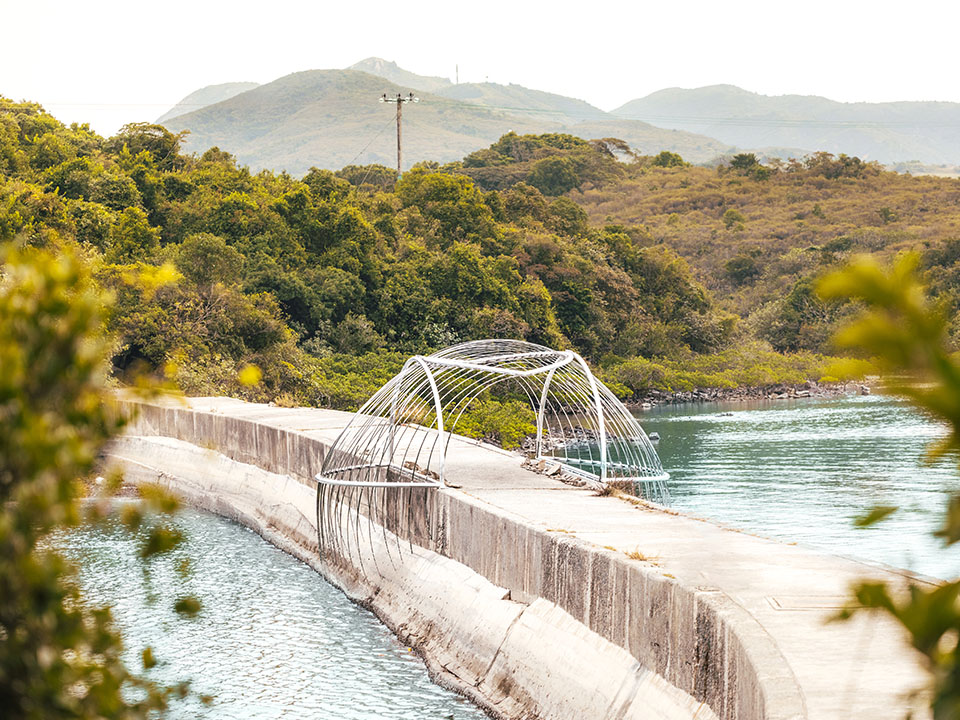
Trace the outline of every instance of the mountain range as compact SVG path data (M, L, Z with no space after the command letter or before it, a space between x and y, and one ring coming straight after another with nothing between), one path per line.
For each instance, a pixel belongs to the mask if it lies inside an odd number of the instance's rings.
M724 143L744 148L784 148L847 154L887 164L913 160L933 164L960 163L960 103L933 102L844 103L817 96L793 95L767 96L747 91L732 85L716 85L694 89L669 88L631 101L612 111L615 116L710 136ZM786 154L772 149L769 154Z
M214 145L235 155L239 161L255 170L266 168L302 174L312 166L337 169L349 164L381 163L392 167L396 163L395 105L377 102L381 95L417 93L421 102L404 107L403 122L404 169L421 160L450 162L489 145L511 130L520 133L568 132L586 138L619 137L646 154L667 149L701 163L729 150L729 146L698 134L662 129L640 121L615 117L582 101L514 85L442 83L442 79L419 76L375 58L343 70L313 70L295 73L246 90L234 84L235 93L178 115L165 114L160 121L172 131L190 130L185 149L200 152ZM192 93L177 106L187 108L229 87L214 86ZM436 92L422 91L422 87L434 87Z
M312 166L336 169L348 164L396 164L395 105L376 102L381 95L416 93L421 102L404 107L403 126L404 169L421 160L451 162L490 144L510 130L520 133L566 132L585 138L618 137L645 155L670 150L697 164L745 149L767 156L796 157L822 150L890 163L912 160L930 164L960 163L960 103L841 103L817 96L763 96L728 84L688 90L675 88L659 91L606 112L581 100L511 84L483 83L452 83L449 79L415 74L381 58L368 58L347 69L296 72L265 84L228 83L195 90L157 120L173 131L188 130L187 149L200 152L214 145L233 153L242 164L301 174Z

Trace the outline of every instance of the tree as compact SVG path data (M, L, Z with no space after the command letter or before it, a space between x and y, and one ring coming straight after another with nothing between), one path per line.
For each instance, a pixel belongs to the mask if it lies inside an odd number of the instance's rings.
M128 262L150 258L159 246L157 230L150 226L147 216L141 209L134 207L128 207L121 212L111 235L111 245L107 253L108 258L114 262Z
M754 153L741 153L735 155L730 162L730 167L741 175L748 176L760 181L767 180L770 176L770 168L763 166L757 157Z
M726 262L724 268L726 276L737 286L743 285L759 277L762 273L762 269L757 260L760 254L759 251L745 252L742 251Z
M742 153L734 155L730 162L730 167L745 174L749 173L760 164L759 160L754 153Z
M784 297L774 303L768 315L759 317L758 335L770 342L777 351L788 352L821 347L835 330L835 323L841 310L841 304L837 302L828 302L821 298L816 291L816 280L808 275L799 279Z
M455 239L461 240L492 236L495 232L493 215L489 207L485 204L483 195L467 177L443 174L414 169L404 174L397 184L397 194L405 207L416 206L424 216L438 221L440 225L440 235L437 239L442 246L447 246Z
M339 178L346 179L351 185L361 188L367 186L371 189L386 192L392 192L395 186L397 174L396 169L387 167L381 164L373 164L365 166L348 165L334 173Z
M746 219L742 213L735 208L728 208L724 213L722 218L725 228L729 230L734 229L743 229L743 224Z
M665 150L654 157L652 164L658 167L682 167L688 165L679 154Z
M183 158L179 153L182 142L190 131L184 131L174 134L161 125L142 122L125 124L116 136L109 139L106 144L106 149L112 152L119 153L123 147L127 147L129 152L135 156L144 151L149 152L153 161L160 170L172 170L183 166Z
M581 183L576 167L570 158L559 156L550 156L539 160L534 163L527 178L527 182L549 196L556 196L561 195L576 187Z
M200 233L187 237L181 244L177 255L176 264L182 274L201 287L208 288L217 283L230 283L238 281L243 265L243 255L221 238L209 233Z

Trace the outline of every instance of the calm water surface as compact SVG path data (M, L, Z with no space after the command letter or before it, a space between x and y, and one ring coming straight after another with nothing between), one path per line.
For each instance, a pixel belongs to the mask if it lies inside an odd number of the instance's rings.
M832 399L784 400L663 407L637 414L645 430L659 432L658 454L671 476L672 507L756 533L838 553L907 568L933 576L951 578L960 575L960 550L946 549L929 535L939 524L949 490L960 490L960 479L955 462L948 459L929 466L922 460L928 444L946 434L944 427L918 413L903 401L880 395ZM873 528L855 529L851 519L874 505L898 505L902 510Z
M160 662L148 676L169 684L192 678L194 690L216 696L213 705L206 708L194 699L178 704L167 718L254 719L295 718L370 720L377 718L478 720L487 716L463 699L431 682L422 661L405 647L372 614L355 605L312 570L239 525L199 511L183 511L177 519L189 540L171 556L154 560L147 569L136 559L136 540L120 526L84 527L60 534L55 543L80 567L81 585L93 603L113 605L116 620L130 649L125 658L130 667L141 668L139 650L150 644ZM173 599L186 592L202 600L202 613L195 619L180 619L172 609ZM186 557L194 570L183 580L174 568Z

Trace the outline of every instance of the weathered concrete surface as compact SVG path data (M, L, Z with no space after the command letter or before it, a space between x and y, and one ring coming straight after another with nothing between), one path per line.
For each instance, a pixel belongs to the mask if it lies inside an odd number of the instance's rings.
M292 478L231 460L218 452L166 437L126 437L115 443L109 453L112 462L122 466L129 481L158 483L172 488L195 505L243 523L283 549L317 568L357 601L371 608L406 642L419 649L435 677L478 702L496 716L507 718L583 718L600 717L660 720L717 720L712 711L646 668L623 649L597 635L554 604L541 599L526 603L510 600L508 592L462 564L417 546L404 554L403 562L386 562L387 552L380 535L373 534L373 544L364 550L362 562L370 568L379 557L379 573L374 581L347 568L323 563L316 550L315 492Z
M657 509L638 508L616 498L596 496L521 469L518 456L454 438L447 459L447 478L463 487L434 493L442 547L433 548L533 607L555 608L575 624L627 651L652 678L661 677L723 718L902 718L906 712L905 694L923 684L925 676L895 625L878 617L867 617L848 623L826 624L854 580L872 578L901 582L904 574L763 539ZM324 451L351 416L331 411L277 409L225 399L192 399L187 406L143 407L131 433L168 436L215 449L232 459L290 477L311 491ZM579 655L558 648L541 661L557 664ZM593 703L594 712L564 717L622 717ZM635 549L656 562L633 561L624 554ZM538 666L536 662L511 675L521 681ZM523 694L522 686L511 688L504 698ZM524 625L517 621L512 635L518 639ZM542 713L545 706L527 698Z

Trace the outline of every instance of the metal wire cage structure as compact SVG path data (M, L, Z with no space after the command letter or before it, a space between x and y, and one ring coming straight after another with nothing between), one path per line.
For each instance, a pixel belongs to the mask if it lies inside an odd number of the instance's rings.
M335 549L339 555L362 555L361 545L373 546L375 525L381 529L388 554L391 535L400 551L399 536L415 534L433 542L429 492L447 485L446 458L458 426L473 402L494 392L497 396L525 399L535 431L527 441L527 454L544 465L558 464L564 473L598 489L610 484L659 503L668 499L665 473L652 443L628 409L593 375L584 359L576 353L515 340L491 339L460 344L427 356L415 355L359 409L328 451L317 477L317 526L319 550Z
M666 474L652 444L633 415L594 375L580 355L521 341L496 339L463 343L427 356L412 356L398 373L362 406L328 452L317 478L319 483L333 486L406 487L439 487L445 483L445 459L459 422L475 399L493 389L526 399L536 416L536 436L530 442L533 457L560 463L564 470L600 486L613 482L653 501L667 500Z

